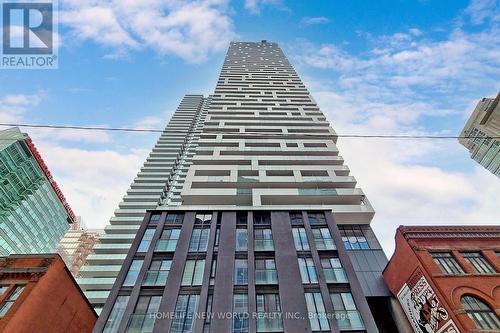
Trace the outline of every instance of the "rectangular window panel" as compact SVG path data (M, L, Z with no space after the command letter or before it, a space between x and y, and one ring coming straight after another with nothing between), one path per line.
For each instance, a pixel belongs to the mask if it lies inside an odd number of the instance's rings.
M233 294L233 311L234 315L233 320L233 326L232 333L244 333L248 332L249 323L248 304L248 294Z
M186 260L185 266L181 284L183 286L196 286L202 284L203 274L205 264L205 260Z
M256 294L257 315L256 316L257 332L283 332L283 326L281 308L279 294L269 293L264 294Z
M256 251L273 251L274 247L271 229L255 229L254 232L254 245Z
M305 228L292 228L292 232L294 240L295 247L297 251L306 251L310 250L309 243L307 237Z
M236 228L236 251L247 251L248 249L248 236L247 229L242 229L238 228L237 230Z
M290 217L290 221L292 225L303 225L303 222L302 213L300 212L289 213Z
M199 295L194 295L179 295L176 304L174 318L172 322L170 333L192 333L194 324L195 317L195 313L197 309L199 299Z
M312 231L315 243L317 250L332 250L336 249L335 244L331 236L329 229L325 227L326 228L316 228L312 229Z
M271 284L277 284L278 280L276 268L274 259L257 259L255 262L255 278L256 284L260 285Z
M192 233L189 247L189 251L192 252L206 252L208 243L209 232L209 228L198 229L200 228L195 228Z
M246 259L236 259L235 261L234 276L234 283L237 285L244 285L248 284L248 264Z
M458 274L462 274L465 272L456 260L451 253L447 252L436 252L430 254L437 265L438 265L443 273L453 275Z
M155 231L155 229L153 228L150 228L146 229L142 239L139 245L137 252L147 252L151 243L151 241L154 235Z
M326 283L347 283L347 277L343 269L339 258L321 258L321 263L325 277Z
M174 252L179 238L181 229L176 228L174 229L169 228L163 230L159 240L158 240L155 251L168 252Z
M133 260L128 271L125 279L123 283L123 286L134 286L136 282L141 268L143 263L143 260L139 260L135 259L136 260Z
M465 252L460 254L462 254L462 255L469 263L473 268L476 273L483 274L492 274L496 273L495 269L492 266L480 252Z
M184 216L184 214L170 213L169 213L166 218L166 224L182 224Z
M312 258L298 258L300 272L302 280L302 283L309 284L314 283L318 283L316 271Z
M314 293L305 293L306 303L312 332L313 331L329 331L329 325L324 305L323 300L319 291Z
M341 330L360 330L364 329L364 325L359 311L358 311L351 293L349 292L345 292L343 293L334 293L330 294L331 299L334 307L335 313L335 318Z
M25 287L20 285L16 285L13 289L10 294L4 302L2 306L0 308L0 317L3 317L8 311L12 306L18 298L20 294L21 294Z
M311 225L323 225L327 223L326 220L326 218L323 212L308 212L308 216L309 222Z
M145 276L143 284L145 286L162 286L166 285L166 283L171 266L173 260L152 260L150 267Z
M103 333L113 333L117 332L119 326L124 314L130 296L118 296L114 304L107 321L103 330Z
M160 304L161 300L161 296L139 296L134 313L131 315L128 323L126 333L134 333L138 332L143 333L148 333L153 332L155 321L155 316L158 311Z

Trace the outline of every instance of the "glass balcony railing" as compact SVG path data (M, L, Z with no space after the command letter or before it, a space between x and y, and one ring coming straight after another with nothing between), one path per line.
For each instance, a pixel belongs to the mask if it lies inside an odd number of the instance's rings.
M255 245L254 248L255 251L273 251L274 249L273 239L256 239L254 245Z
M365 328L360 314L357 310L345 310L343 311L335 311L335 318L338 324L340 330L361 330Z
M168 275L168 271L147 271L146 274L143 284L143 286L164 286L166 283Z
M333 240L334 239L315 239L316 246L317 250L335 250L336 248L335 244Z
M343 269L341 268L324 268L324 272L326 281L328 283L343 283L347 282L347 278L345 273Z
M277 271L273 269L268 269L266 270L256 270L255 272L256 280L255 278L256 284L278 284Z
M155 318L153 314L132 314L128 323L126 331L128 333L148 333L153 332L154 325L155 321Z
M283 327L282 320L280 312L272 312L270 313L257 313L256 320L257 328L257 332L283 332Z
M160 240L157 242L156 249L154 250L158 251L171 252L175 251L176 246L177 244L177 240Z

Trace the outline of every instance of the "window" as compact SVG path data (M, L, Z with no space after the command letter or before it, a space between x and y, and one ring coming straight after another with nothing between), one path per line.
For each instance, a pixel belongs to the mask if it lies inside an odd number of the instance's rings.
M345 292L341 293L334 293L330 294L333 305L335 312L335 318L341 330L354 329L364 329L364 325L361 317L358 311L351 293L349 292Z
M255 212L254 215L253 220L254 224L260 225L265 224L270 224L271 222L269 213L259 213Z
M303 221L302 214L301 212L294 212L289 214L290 216L290 221L292 225L303 225Z
M343 269L339 258L321 258L321 263L325 277L327 283L343 283L347 282L347 278L345 273Z
M466 295L461 298L461 303L469 317L473 320L478 328L488 330L500 330L500 321L497 316L490 307L480 300L472 296Z
M462 268L458 263L451 253L447 252L436 252L431 254L432 257L443 273L453 275L458 274L462 274L465 272Z
M236 223L239 225L247 225L248 212L237 212L237 218Z
M152 260L149 269L146 274L143 284L145 286L164 286L166 283L171 266L173 260Z
M326 218L323 212L308 212L308 216L309 222L311 225L316 225L320 224L322 225L327 224L326 219Z
M7 285L0 285L0 296L4 294L3 293L10 287Z
M192 333L194 324L195 314L198 305L199 295L192 295L179 295L177 299L175 310L174 319L173 318L170 333Z
M147 229L146 229L142 239L139 245L137 252L147 252L147 250L148 250L155 232L155 229L153 228L149 228Z
M465 252L460 254L462 254L462 255L471 265L476 273L483 274L492 274L496 273L495 270L480 252Z
M207 300L206 311L205 309L206 315L204 322L203 333L209 333L210 331L210 325L212 317L212 311L213 299L213 295L211 294L209 294Z
M359 225L340 225L339 229L345 248L351 250L377 249L381 249L381 247L373 232L369 226Z
M233 315L234 313L233 322L233 333L248 332L249 323L248 306L248 294L233 294Z
M130 266L122 286L134 286L136 282L138 276L143 263L143 260L139 260L135 259L136 260L133 260Z
M161 213L153 213L152 215L151 213L150 222L157 222L159 221L161 217Z
M236 251L247 251L248 249L248 236L247 229L243 229L240 228L236 229Z
M209 280L210 285L214 285L215 283L216 268L217 264L217 259L213 257L212 262L210 274L210 282Z
M208 228L199 229L201 228L195 228L192 233L189 248L189 252L206 252L208 243L209 232Z
M248 282L248 267L247 260L245 259L236 259L235 261L234 276L234 284L239 285L246 285Z
M275 261L274 259L255 259L255 270L256 284L277 284L278 282Z
M314 228L316 229L312 229L312 231L315 243L317 250L332 250L336 249L335 245L328 228Z
M305 293L306 303L309 316L309 319L312 331L329 331L329 324L327 318L326 312L321 294L318 291L313 293Z
M184 214L170 213L169 213L166 218L166 224L182 224L184 216Z
M202 284L203 274L205 264L205 260L187 260L185 266L182 279L181 286L194 286Z
M102 333L113 333L117 332L119 326L122 319L130 296L118 296L108 318Z
M254 232L254 241L255 245L254 247L255 251L273 251L274 249L272 234L272 233L271 229L255 229Z
M158 311L160 304L161 300L161 296L139 296L134 312L130 317L129 322L127 326L126 332L131 332L144 333L153 332L155 321L155 315Z
M280 301L279 294L270 293L266 294L256 294L256 306L257 314L256 316L257 332L282 332L283 330L282 318Z
M212 214L210 213L197 213L195 217L195 224L210 224L212 219Z
M171 252L175 251L178 240L180 235L180 230L182 229L164 229L157 243L156 247L156 251L160 251Z
M26 286L16 285L13 289L10 294L4 302L2 306L0 308L0 318L4 316L12 306L18 298L20 294L21 294L25 287Z
M316 271L314 265L312 258L298 258L300 272L302 280L302 283L309 284L314 283L318 283Z
M218 251L220 239L220 225L217 225L216 228L215 240L214 245L214 251Z
M310 249L306 233L305 228L292 228L292 232L294 240L295 247L297 251L307 251Z

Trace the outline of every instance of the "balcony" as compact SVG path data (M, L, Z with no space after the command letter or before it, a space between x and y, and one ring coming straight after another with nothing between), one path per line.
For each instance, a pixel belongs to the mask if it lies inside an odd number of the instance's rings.
M167 279L168 275L168 271L163 270L165 271L147 271L143 282L143 286L165 286Z
M274 251L274 247L273 240L271 239L255 239L254 244L254 250L257 251Z
M272 312L270 313L258 313L256 320L257 328L257 332L283 332L283 327L282 320L280 312Z
M255 280L256 284L276 284L278 283L277 272L275 269L268 269L266 270L256 270L255 273Z
M155 321L155 318L153 314L132 314L128 323L126 333L144 333L153 332L154 325Z
M159 240L157 243L155 250L155 251L168 252L174 252L176 248L177 242L177 240Z
M324 268L324 272L325 278L327 283L345 283L348 281L345 273L343 269L341 268Z
M335 250L336 248L335 244L333 240L334 239L315 239L315 242L317 250Z
M361 316L357 310L345 310L343 311L335 311L335 317L338 324L340 330L361 330L365 329Z

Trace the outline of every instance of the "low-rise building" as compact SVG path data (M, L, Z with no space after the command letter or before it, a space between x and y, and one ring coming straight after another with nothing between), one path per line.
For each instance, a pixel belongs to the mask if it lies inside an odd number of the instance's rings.
M389 288L398 299L408 319L416 333L427 333L432 332L455 333L500 332L500 282L500 226L399 226L396 235L396 249L383 274Z

